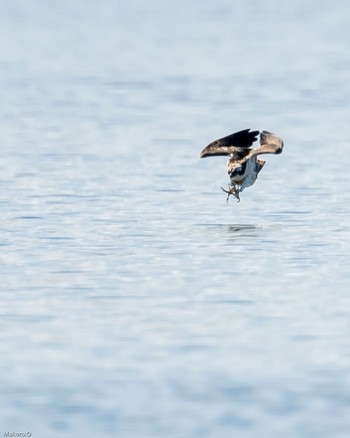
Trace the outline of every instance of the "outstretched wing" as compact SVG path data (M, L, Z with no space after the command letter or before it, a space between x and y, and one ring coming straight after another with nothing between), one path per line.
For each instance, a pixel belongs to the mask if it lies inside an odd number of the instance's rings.
M280 138L274 134L267 131L263 131L260 135L260 146L256 148L250 150L249 153L240 161L244 162L253 157L263 154L281 154L284 146L284 143L281 138Z
M243 158L249 152L249 148L257 139L258 134L259 136L259 131L250 131L250 129L246 129L232 134L228 136L219 139L211 143L201 152L200 157L202 158L210 156L216 156L237 155L237 159Z

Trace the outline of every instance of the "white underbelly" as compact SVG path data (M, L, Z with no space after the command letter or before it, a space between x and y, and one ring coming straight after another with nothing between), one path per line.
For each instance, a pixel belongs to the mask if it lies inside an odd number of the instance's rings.
M242 185L244 184L244 188L251 186L256 181L258 173L256 171L256 159L255 157L249 160L248 160L246 168L246 177L243 184Z
M232 181L236 183L237 184L242 184L247 178L250 179L252 178L255 172L255 163L251 162L254 158L247 161L246 164L244 173L240 175L236 175L232 177L231 176Z

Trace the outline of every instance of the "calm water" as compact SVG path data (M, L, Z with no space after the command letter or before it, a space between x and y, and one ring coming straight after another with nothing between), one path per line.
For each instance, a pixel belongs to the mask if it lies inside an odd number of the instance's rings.
M86 436L131 438L350 437L350 269L350 203L349 182L350 109L349 4L344 1L201 1L61 1L1 1L0 31L1 147L0 165L1 249L0 371L0 432L30 432L33 438ZM284 154L270 157L256 184L242 193L241 203L227 202L219 186L227 186L226 158L198 159L201 149L216 138L245 128L273 130L286 140Z

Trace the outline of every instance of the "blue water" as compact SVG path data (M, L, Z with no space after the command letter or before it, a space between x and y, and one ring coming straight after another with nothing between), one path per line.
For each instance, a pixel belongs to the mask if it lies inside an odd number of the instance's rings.
M0 168L0 293L0 432L31 433L32 438L90 436L127 438L350 437L350 267L349 119L350 113L349 3L342 1L201 1L59 1L1 1L0 32L1 145ZM219 186L227 187L226 158L199 159L199 152L212 140L245 128L272 130L282 137L286 145L282 155L270 156L255 185L242 192L241 202L227 201Z

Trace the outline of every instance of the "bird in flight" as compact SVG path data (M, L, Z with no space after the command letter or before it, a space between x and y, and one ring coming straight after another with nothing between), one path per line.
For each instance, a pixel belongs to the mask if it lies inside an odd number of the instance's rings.
M221 187L224 192L227 193L227 202L232 194L239 203L240 199L239 194L246 188L254 184L259 174L266 162L257 158L260 154L281 154L284 144L281 138L267 131L250 131L250 129L246 129L219 139L209 144L200 154L200 158L215 156L228 156L227 169L230 180L228 190ZM256 140L260 133L260 146L255 148L251 147Z

